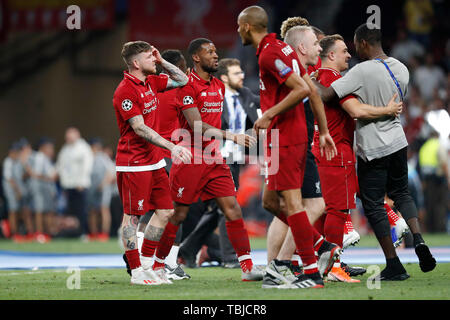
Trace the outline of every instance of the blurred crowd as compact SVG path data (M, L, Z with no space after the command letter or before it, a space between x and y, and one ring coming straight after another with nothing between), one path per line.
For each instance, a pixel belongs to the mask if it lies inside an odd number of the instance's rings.
M118 195L115 179L115 168L112 149L103 145L102 140L98 138L92 138L87 141L81 137L80 131L76 127L71 127L66 130L65 137L65 143L56 156L54 141L49 138L41 138L33 148L26 138L22 138L11 145L7 156L3 159L1 192L2 232L3 236L12 238L16 242L37 241L43 243L50 241L52 237L65 236L76 236L86 240L106 241L110 238L112 221L111 208L112 199ZM115 210L121 212L121 207Z

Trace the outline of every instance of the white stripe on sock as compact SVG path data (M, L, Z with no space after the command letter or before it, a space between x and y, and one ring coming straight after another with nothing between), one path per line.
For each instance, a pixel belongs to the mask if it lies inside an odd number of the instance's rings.
M314 263L306 266L304 266L304 270L308 270L310 269L317 268L317 263Z
M320 236L320 237L314 245L314 247L324 239L323 236Z
M249 255L242 255L238 257L238 261L240 262L244 260L251 259L251 256Z

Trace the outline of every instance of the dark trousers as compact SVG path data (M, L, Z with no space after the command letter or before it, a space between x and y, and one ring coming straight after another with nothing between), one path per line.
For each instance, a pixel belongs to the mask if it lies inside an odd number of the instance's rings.
M218 207L214 200L208 203L208 209L202 217L197 225L190 235L184 240L179 253L186 255L195 256L200 249L202 245L207 243L210 236L213 233L217 226L219 226L219 240L220 250L222 257L222 262L233 262L237 260L235 251L228 237L225 221L225 217ZM237 190L239 186L239 180L240 164L229 164L230 169ZM214 250L218 248L210 248Z
M89 233L88 227L87 216L87 189L82 189L81 191L77 189L66 189L67 201L67 214L77 217L79 221L80 225L79 231L81 235Z
M425 218L426 231L430 232L446 232L447 228L447 182L445 178L434 175L425 175L423 180L425 207L426 211Z
M377 238L379 238L390 235L390 225L384 207L384 200L385 194L394 201L395 206L400 212L406 221L414 217L418 218L417 209L409 192L408 185L407 147L387 156L369 161L366 161L359 157L357 170L360 193L360 197L363 206L364 212Z

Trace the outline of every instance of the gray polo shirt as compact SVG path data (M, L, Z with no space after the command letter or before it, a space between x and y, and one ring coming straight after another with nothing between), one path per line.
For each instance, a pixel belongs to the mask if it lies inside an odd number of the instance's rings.
M386 106L394 94L398 93L397 101L400 101L400 94L393 80L388 71L382 62L375 60L369 60L358 64L349 70L345 76L335 81L331 85L339 98L352 94L356 96L360 102L375 106ZM407 146L408 144L399 117L394 117L389 116L371 120L358 120L356 126L356 135L357 155L362 158L369 161L389 155ZM385 61L398 81L404 96L406 95L407 88L409 80L409 72L405 65L395 58L389 57Z

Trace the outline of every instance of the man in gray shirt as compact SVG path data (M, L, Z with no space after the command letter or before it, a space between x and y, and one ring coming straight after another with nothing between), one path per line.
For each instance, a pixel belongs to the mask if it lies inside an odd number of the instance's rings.
M393 246L388 219L383 206L386 193L391 198L407 222L414 238L415 251L418 256L421 270L427 272L435 269L436 261L432 256L421 235L418 220L417 209L409 193L408 186L407 151L407 141L399 117L386 116L381 118L370 120L358 119L356 127L356 138L358 165L358 178L361 198L365 214L383 250L386 260L386 267L380 274L380 280L406 280L409 276L400 261ZM396 92L399 99L403 100L406 93L409 79L408 69L399 61L385 54L381 45L381 32L379 28L370 28L364 23L356 29L354 39L356 51L363 62L355 66L343 77L337 80L328 88L320 87L323 100L328 101L336 97L341 98L350 94L354 95L363 103L376 106L385 106Z

